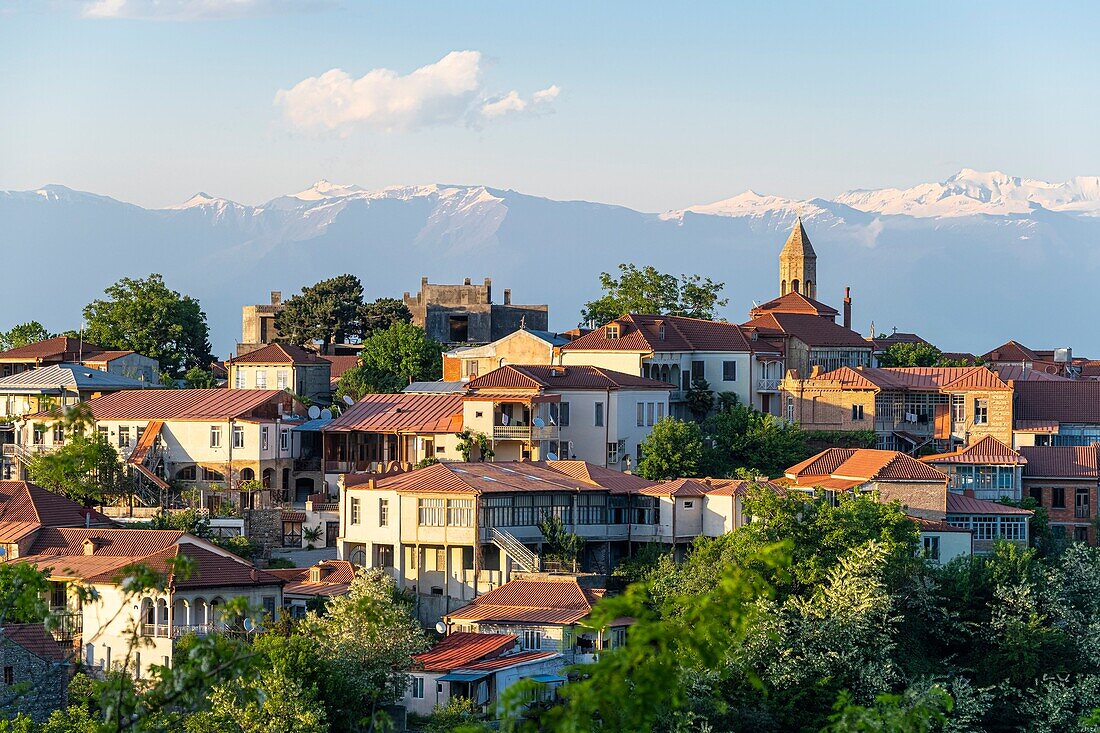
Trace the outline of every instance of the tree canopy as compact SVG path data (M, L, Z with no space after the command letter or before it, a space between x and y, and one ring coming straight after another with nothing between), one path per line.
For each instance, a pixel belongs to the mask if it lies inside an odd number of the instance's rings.
M7 331L0 331L0 351L5 351L31 344L50 338L52 336L43 325L37 321L31 321L25 323L17 324Z
M878 358L881 367L928 367L966 366L970 363L965 359L946 359L937 347L923 342L910 343L906 342L901 342L890 345Z
M409 323L412 321L412 315L408 308L402 300L391 298L379 298L374 301L363 305L361 312L361 338L366 339L376 332L388 330L395 322Z
M631 313L673 315L713 320L716 308L725 306L729 300L718 297L726 284L696 275L681 275L679 279L673 275L662 273L652 266L646 266L640 269L634 264L619 264L619 277L603 271L600 276L600 285L603 291L602 297L585 303L581 317L582 322L605 323Z
M642 456L638 463L637 470L638 475L651 480L668 480L676 478L698 476L702 465L703 453L703 439L700 427L697 423L666 417L656 423L648 436L641 444Z
M93 301L83 311L86 324L84 335L87 340L109 349L131 350L158 360L162 369L177 378L191 367L208 365L212 360L206 316L197 300L169 289L160 274L152 274L144 279L123 278L105 290L106 298Z
M320 342L325 345L346 342L349 336L359 336L361 332L361 319L363 304L363 287L358 277L350 274L343 274L302 288L301 293L293 296L284 303L284 308L276 314L275 324L281 338L299 345L304 345L311 342Z
M92 506L106 494L121 491L127 480L122 471L117 451L104 436L93 430L91 412L83 402L65 411L56 422L64 437L64 446L54 451L34 456L27 467L30 480L44 488L63 495L86 506ZM41 430L52 429L52 426L41 425Z
M429 338L424 330L410 323L397 321L384 330L375 332L364 342L360 357L363 368L375 371L364 376L368 379L381 379L383 375L391 375L400 380L400 385L404 386L414 381L433 381L439 378L442 372L442 361L443 345Z

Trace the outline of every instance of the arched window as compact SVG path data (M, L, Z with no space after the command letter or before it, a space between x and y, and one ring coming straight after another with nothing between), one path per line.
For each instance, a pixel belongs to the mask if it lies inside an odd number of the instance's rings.
M240 470L240 481L251 481L255 480L255 471L251 468L247 467Z
M785 279L781 280L781 295L785 295L787 291L787 282Z
M809 280L805 280L805 295L811 298L815 297L813 287L813 281Z
M791 287L792 291L796 293L800 292L800 282L797 278L792 281Z
M268 468L263 470L262 477L262 484L264 488L272 488L273 483L274 479L274 469Z
M195 481L197 476L196 468L193 464L189 466L186 466L178 470L176 474L176 479L182 481Z

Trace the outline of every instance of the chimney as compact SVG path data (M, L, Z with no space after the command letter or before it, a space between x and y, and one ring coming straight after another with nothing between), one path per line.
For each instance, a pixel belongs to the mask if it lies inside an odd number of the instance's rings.
M511 292L510 288L505 288L503 292L503 301L504 305L511 305Z
M845 328L850 329L851 327L851 309L852 303L850 295L850 287L845 287L845 295L843 305L843 324Z
M422 291L428 284L428 278L427 276L423 276L421 280L421 285Z
M282 301L282 295L281 291L270 291L270 305L280 305Z
M811 370L810 377L811 379L816 378L820 376L824 373L824 369L822 365L814 365Z
M464 277L463 285L467 286L471 285L471 278L467 277L465 279Z
M486 298L485 303L492 303L491 278L486 277L484 280L484 286L486 294L485 297Z

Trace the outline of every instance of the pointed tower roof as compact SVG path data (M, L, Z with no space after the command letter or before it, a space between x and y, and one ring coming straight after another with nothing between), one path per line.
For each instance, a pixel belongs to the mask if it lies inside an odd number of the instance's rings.
M798 216L790 234L781 253L781 256L790 255L816 258L816 254L801 221L801 217Z

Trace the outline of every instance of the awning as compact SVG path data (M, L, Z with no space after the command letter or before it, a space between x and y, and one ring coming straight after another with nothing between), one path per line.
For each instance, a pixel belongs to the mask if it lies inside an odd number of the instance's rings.
M567 679L561 676L549 674L541 674L527 678L536 682L543 683L564 683Z
M330 419L318 418L306 422L291 428L292 431L313 432L319 432L326 426L333 421Z
M452 672L438 678L438 681L455 682L472 682L482 679L491 675L492 671L471 671L469 672Z

